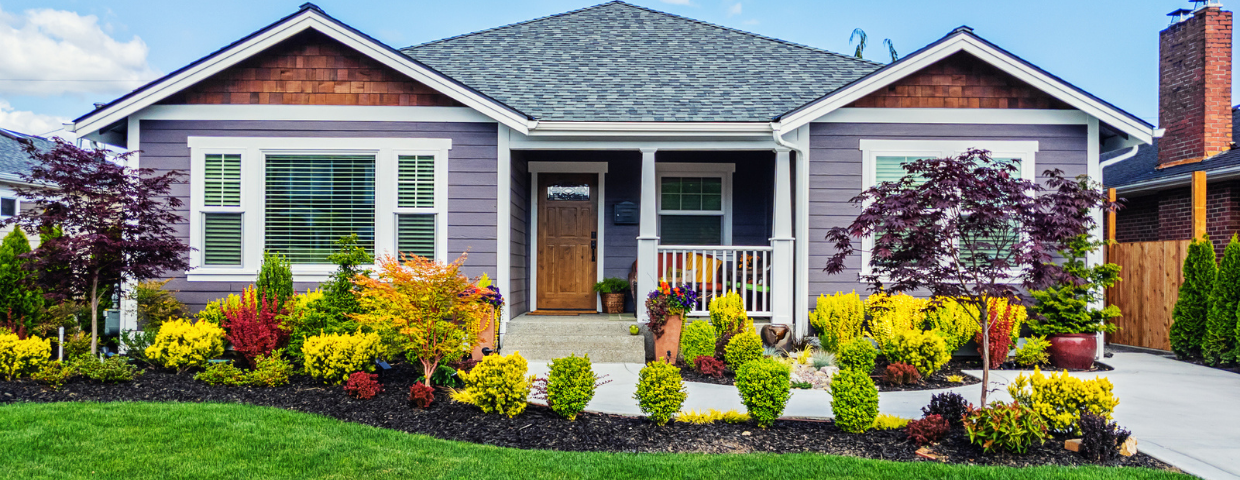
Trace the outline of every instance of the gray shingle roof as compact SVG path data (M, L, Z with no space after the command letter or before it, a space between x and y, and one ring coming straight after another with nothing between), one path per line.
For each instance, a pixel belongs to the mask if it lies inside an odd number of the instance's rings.
M1211 171L1240 165L1240 149L1233 149L1200 162L1175 166L1158 170L1158 142L1156 138L1152 144L1139 146L1136 154L1115 164L1103 168L1103 183L1108 188L1118 188L1138 183L1162 179L1197 171ZM1240 107L1232 109L1233 125L1233 140L1236 134L1240 132L1235 125L1240 121ZM1100 160L1105 161L1120 156L1129 151L1128 148L1102 155Z
M527 115L545 121L660 121L765 122L819 98L880 68L881 64L614 1L597 6L405 48L405 54Z
M0 180L20 181L20 174L28 174L35 162L24 150L24 146L18 141L22 139L28 139L41 149L49 150L55 146L54 142L32 135L27 135L4 129L0 129Z

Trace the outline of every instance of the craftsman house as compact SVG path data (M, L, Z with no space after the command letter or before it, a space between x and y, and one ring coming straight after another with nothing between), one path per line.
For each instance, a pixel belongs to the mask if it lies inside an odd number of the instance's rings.
M901 175L900 164L912 158L948 155L975 147L1020 162L1022 175L1034 179L1050 168L1100 178L1100 152L1151 143L1152 126L962 28L898 61L885 65L614 1L575 11L395 50L310 5L230 45L75 120L73 130L87 138L141 152L129 160L143 167L190 172L190 182L175 193L185 200L183 235L193 248L190 268L169 285L196 306L252 283L265 249L289 255L297 282L320 282L332 269L325 258L339 236L355 232L374 253L408 252L448 261L468 251L467 273L491 275L508 297L507 318L534 312L594 312L600 307L591 285L604 277L635 277L639 299L662 278L687 283L708 298L727 290L741 291L751 316L807 332L807 312L818 294L864 288L856 279L867 259L858 254L851 273L829 276L821 270L833 247L823 240L826 229L849 222L857 211L847 201L866 186ZM630 298L630 310L645 308Z

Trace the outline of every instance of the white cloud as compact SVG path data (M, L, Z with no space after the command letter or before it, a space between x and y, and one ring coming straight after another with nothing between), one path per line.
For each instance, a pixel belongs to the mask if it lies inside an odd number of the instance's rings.
M115 39L107 32L113 29L108 25L100 25L95 15L82 16L74 12L48 9L31 9L19 15L0 11L0 50L5 58L0 63L0 93L45 96L73 93L111 93L128 91L159 75L147 64L148 47L137 35L124 43Z
M760 21L756 19L751 19L743 22L742 23L746 25L756 25L760 24Z
M742 13L742 3L737 3L728 8L727 12L727 16L731 17L732 16L738 15Z
M0 127L26 134L37 135L43 135L61 128L63 123L70 120L66 118L40 114L29 111L23 111L15 110L8 101L0 99ZM71 138L69 133L60 131L57 136Z
M689 6L698 6L690 0L660 0L661 2L669 4Z

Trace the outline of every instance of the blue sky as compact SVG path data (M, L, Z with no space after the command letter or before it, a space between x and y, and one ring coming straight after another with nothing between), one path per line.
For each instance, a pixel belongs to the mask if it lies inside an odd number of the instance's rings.
M971 25L976 33L1055 74L1153 123L1157 115L1157 33L1168 25L1167 12L1190 4L1179 0L1040 0L1036 1L926 0L845 1L837 0L631 0L634 4L829 50L850 53L849 35L855 27L864 29L870 37L866 58L889 61L882 40L889 37L902 55L938 39L959 25ZM196 1L78 0L0 1L0 126L33 131L88 112L92 103L111 100L145 81L176 69L296 10L301 1L237 0ZM317 4L335 17L395 47L400 47L589 6L603 0L513 0L393 1L317 0ZM92 82L65 82L86 79Z

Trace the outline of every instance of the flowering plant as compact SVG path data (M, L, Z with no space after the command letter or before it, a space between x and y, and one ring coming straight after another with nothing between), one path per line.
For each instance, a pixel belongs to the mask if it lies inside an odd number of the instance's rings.
M649 293L646 304L650 319L649 328L656 337L662 337L663 329L669 317L683 314L690 310L697 301L698 295L696 291L683 285L669 285L666 280L661 280L658 289Z

